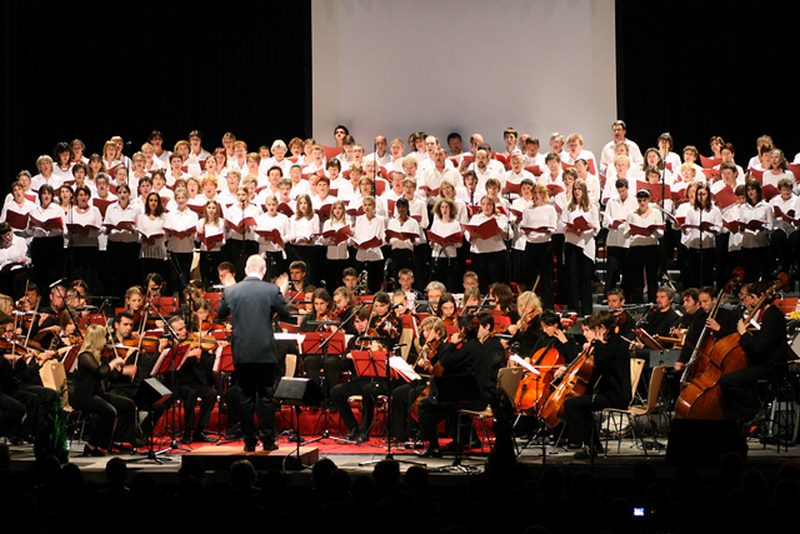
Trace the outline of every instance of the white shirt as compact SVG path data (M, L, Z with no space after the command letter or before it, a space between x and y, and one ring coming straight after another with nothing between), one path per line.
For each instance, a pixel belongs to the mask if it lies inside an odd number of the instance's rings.
M164 233L164 216L156 217L153 219L145 215L140 213L137 218L137 230L142 236L142 243L140 251L140 258L155 259L165 259L167 256ZM149 244L146 239L147 236L154 236L161 233L161 236L155 239L153 244Z
M326 245L326 258L329 260L345 260L349 258L348 247L348 240L343 241L337 245L328 240L328 239L323 238L323 244ZM326 219L323 225L323 233L332 230L336 231L345 226L349 226L346 220L336 221L330 219Z
M200 250L206 252L217 252L221 250L225 243L225 230L224 219L218 219L217 224L209 223L202 218L200 218L196 225L196 230L200 244ZM205 240L201 239L201 236L207 238L221 236L221 241L213 241L211 248L209 248Z
M116 226L122 222L127 222L131 223L131 230L123 230L105 227L108 235L108 240L114 242L130 243L138 241L138 234L136 231L136 224L140 211L133 207L131 203L124 209L117 203L108 206L104 219L104 225Z
M416 235L422 237L419 224L413 217L408 217L406 221L402 223L396 216L389 219L387 226L387 231L390 230L400 233L411 233ZM392 236L389 240L389 244L393 250L411 250L413 251L415 243L420 241L420 239L414 240L402 240Z
M243 211L240 204L237 202L225 210L225 220L237 226L240 224L243 219L250 218L254 223L260 214L260 209L256 206L252 204L248 204ZM239 240L248 240L257 241L258 237L253 230L254 225L246 229L245 235L232 228L228 228L226 238L228 240L232 239Z
M616 143L613 139L605 145L601 151L600 172L602 172L608 168L613 168L613 164L615 156L615 149ZM629 157L631 160L631 167L640 167L643 163L643 156L637 144L630 139L626 139L624 142L628 147Z
M635 234L631 232L631 225L645 228L652 225L663 225L663 218L661 212L652 207L648 207L648 211L643 215L636 210L628 214L626 222L626 235L629 240L629 247L633 248L641 246L651 246L659 244L659 239L664 235L664 229L659 229L653 231L650 235L644 236L640 234Z
M492 253L506 250L505 239L508 235L508 221L507 217L501 214L488 216L481 212L472 216L468 224L477 226L482 224L494 217L501 232L484 240L478 237L472 238L469 231L464 232L467 239L470 243L470 252L474 254L487 253Z
M63 179L59 176L54 173L47 180L40 174L35 175L31 180L31 183L30 187L31 191L39 193L38 192L42 185L50 185L53 189L55 193L53 197L58 197L58 190L63 183Z
M558 216L554 207L548 203L541 206L531 207L523 211L523 216L519 226L526 241L527 242L537 244L545 243L550 241L552 233L556 228ZM524 228L550 228L551 232L530 231L526 232L522 230Z
M183 210L177 209L171 212L167 213L164 224L165 231L172 230L182 232L190 229L195 230L186 237L180 238L176 236L168 236L167 248L170 252L181 253L189 253L193 251L196 228L197 228L198 218L197 214L187 207Z
M638 205L636 198L629 193L624 202L619 198L611 199L610 198L603 213L604 226L608 229L608 234L606 240L606 245L609 246L625 248L629 247L629 240L626 234L627 230L627 221L628 215L637 209ZM612 228L612 223L622 221L616 228Z
M102 227L102 216L98 207L90 206L85 212L81 212L77 206L73 206L70 211L67 222L71 247L99 247L98 236ZM88 231L84 230L74 230L69 228L69 225L78 225L91 227Z
M30 263L30 259L28 251L28 245L25 239L19 236L12 234L12 242L8 247L0 246L0 271L5 270L16 270Z
M0 214L0 220L10 223L16 234L21 235L26 231L28 224L28 218L31 211L36 208L36 204L23 196L23 201L21 206L16 203L11 193L9 193L6 199ZM11 216L9 221L9 213ZM16 224L12 224L13 220Z
M561 216L564 222L572 223L580 217L582 217L594 227L584 232L579 235L570 231L565 231L565 242L582 248L584 255L594 262L596 255L596 250L595 237L599 228L599 217L596 208L590 207L588 212L583 210L580 206L576 206L572 211L566 209L562 212Z
M706 211L693 208L687 211L685 226L704 226L709 222L712 226L712 231L701 230L697 228L684 228L683 232L686 234L687 238L685 244L687 248L698 249L710 249L715 247L715 235L714 231L718 232L722 225L722 215L718 207L712 206L710 210Z
M290 218L290 225L288 239L293 242L295 246L312 246L318 244L319 238L315 235L320 233L320 221L318 215L314 214L311 218L301 217L294 216ZM308 239L312 239L311 243L304 241ZM300 242L294 242L297 240L305 240Z
M439 236L444 237L457 233L463 233L460 220L454 219L446 223L436 216L429 231ZM455 258L457 255L457 249L461 247L462 242L460 241L452 245L444 247L438 244L431 242L432 257L437 258L443 257L446 258Z
M367 219L366 215L361 215L356 217L351 240L352 244L363 243L376 236L382 244L385 239L385 219L375 214L371 220ZM358 248L356 254L356 260L361 262L372 261L379 261L384 259L380 246L366 249Z
M769 246L769 231L772 226L772 207L763 200L752 206L746 202L739 207L740 211L740 222L746 224L753 220L757 220L765 223L764 228L759 230L743 229L742 249L765 247Z
M789 211L794 211L792 218L797 222L800 217L800 197L792 194L788 200L784 201L780 194L772 199L769 204L773 212L773 228L776 230L781 230L788 235L798 230L797 226L790 223L775 213L775 209L779 208L784 215L789 215Z
M263 213L256 218L256 231L260 230L265 231L277 230L284 241L284 247L290 231L290 219L284 214L277 212L274 216L267 213ZM259 236L259 253L270 252L272 253L281 252L284 259L286 256L284 248L271 240L267 240L264 236Z
M63 209L52 201L45 210L40 205L30 211L30 216L27 233L35 238L61 236L67 234L66 223L66 217ZM60 219L62 227L46 230L38 226L33 225L33 218L41 223L45 223L50 220L56 219Z

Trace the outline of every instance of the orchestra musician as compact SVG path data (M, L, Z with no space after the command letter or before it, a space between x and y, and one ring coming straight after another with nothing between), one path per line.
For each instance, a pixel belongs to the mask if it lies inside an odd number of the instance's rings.
M593 350L594 367L589 390L582 396L569 398L564 401L564 419L567 424L570 448L584 448L575 454L575 459L589 459L592 453L602 451L598 433L593 430L592 413L607 407L626 408L631 400L630 358L627 342L623 340L616 327L617 319L611 313L600 311L586 320L588 328L584 330L587 340L584 350Z
M102 456L112 448L112 440L127 443L135 443L135 403L129 398L108 392L108 381L110 377L120 374L133 377L134 368L124 366L123 358L115 356L108 358L102 355L106 342L106 332L102 326L93 324L88 326L78 357L78 366L75 376L75 387L70 396L70 405L87 413L97 414L98 418L91 435L87 440L83 452L84 456Z
M332 308L332 298L329 292L324 288L318 288L312 293L313 310L304 316L299 328L299 332L319 332L324 333L323 340L331 335L340 322L339 317ZM343 358L341 354L304 354L303 365L307 377L320 384L320 368L323 372L325 377L325 386L328 392L341 381L342 372L349 370L352 366L349 361ZM333 325L323 325L309 324L315 322L329 322Z
M178 397L184 401L184 430L182 442L188 444L195 442L213 442L214 440L205 433L217 396L217 392L214 386L215 380L212 371L214 356L201 348L201 343L190 340L187 326L182 317L176 315L168 319L169 326L178 337L174 340L162 339L162 354L166 351L174 351L172 357L179 353L183 352L183 360L175 374L176 382L173 387ZM194 415L198 397L201 401L198 416Z
M675 293L673 289L667 286L658 287L656 294L656 305L645 317L646 330L650 335L664 337L670 337L674 326L678 322L679 316L672 306ZM671 347L671 342L666 344Z
M387 395L390 390L385 378L379 378L368 376L354 376L350 381L336 384L331 390L331 402L338 410L344 424L348 431L348 440L354 441L358 444L369 441L370 431L374 417L375 402L378 395ZM355 350L385 350L383 346L378 343L363 338L373 337L369 333L370 311L366 308L361 308L353 319L356 334L348 343L346 350L348 358L344 359L348 368L352 370L353 366L350 354ZM352 412L348 399L354 395L362 395L362 405L361 409L362 417L359 425Z
M697 301L699 308L693 315L689 311L691 303L687 307L687 297L685 291L684 298L684 305L687 311L687 315L692 315L692 319L685 336L683 346L677 362L674 365L675 370L681 370L690 359L704 327L708 327L715 339L719 340L736 331L737 314L733 311L724 307L720 306L716 318L708 317L716 301L714 288L707 286L699 289ZM723 298L722 294L716 298Z
M462 403L461 407L469 409L482 409L486 407L490 394L488 386L491 381L490 370L491 361L486 357L481 338L491 331L487 324L482 324L476 316L462 319L462 345L460 349L445 351L438 357L442 376L470 375L475 377L478 383L479 395L478 400ZM438 432L436 428L439 420L456 414L457 404L440 402L428 395L419 401L419 426L421 439L427 443L427 448L420 456L425 457L441 457L442 451L439 446Z
M775 380L786 365L786 320L784 314L774 303L774 298L769 298L765 307L748 322L742 317L736 324L736 330L741 336L739 343L745 351L748 364L746 368L724 374L718 381L723 395L723 402L737 414L742 422L750 421L760 409L760 402L754 394L757 382L761 380ZM746 286L743 304L749 313L766 291L767 287L764 282L755 282Z

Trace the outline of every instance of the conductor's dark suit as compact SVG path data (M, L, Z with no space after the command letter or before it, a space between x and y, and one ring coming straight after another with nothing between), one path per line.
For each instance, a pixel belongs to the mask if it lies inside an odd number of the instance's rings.
M242 391L242 430L244 434L246 447L254 447L256 440L255 428L253 416L257 406L260 428L260 439L266 445L273 445L275 439L273 398L274 371L277 364L271 314L276 311L282 319L289 319L289 312L277 286L262 280L255 276L248 276L240 282L225 289L219 310L219 318L224 319L230 314L233 326L232 337L232 350L237 381Z

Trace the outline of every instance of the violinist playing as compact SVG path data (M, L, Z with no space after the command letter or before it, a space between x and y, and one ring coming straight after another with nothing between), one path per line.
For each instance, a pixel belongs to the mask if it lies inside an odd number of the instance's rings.
M384 379L372 377L354 375L350 382L341 382L331 389L331 400L334 406L339 410L340 416L348 431L348 439L359 444L369 441L369 435L374 417L375 401L378 395L386 395L389 391ZM357 335L350 339L346 348L348 358L344 360L351 370L354 367L349 355L354 350L368 350L376 348L382 351L382 347L375 347L373 341L362 339L366 337L372 337L369 332L370 310L366 308L361 308L353 320ZM352 412L348 399L354 395L362 395L362 418L360 426Z
M455 349L455 345L448 342L443 321L439 317L428 316L419 325L419 340L420 350L411 352L409 358L413 358L414 370L422 376L430 376L442 355ZM410 409L428 385L427 378L399 385L392 390L391 421L391 439L403 444L408 438L416 433L416 422L410 415Z
M332 308L332 299L330 293L324 288L315 289L312 295L313 310L304 316L299 328L299 332L320 332L323 340L332 334L340 321ZM342 358L341 354L303 354L303 364L307 377L320 385L320 367L325 374L328 392L341 381L341 376L343 372L352 368L351 362ZM331 325L312 324L321 322L335 323Z
M593 350L594 369L585 395L569 398L564 401L564 420L567 424L570 448L584 448L575 454L575 459L589 459L592 452L602 452L598 432L593 431L592 412L608 407L625 408L629 405L631 398L630 359L628 343L622 339L617 329L616 320L612 314L602 311L596 313L586 320L587 327L584 331L587 339L584 350Z
M534 347L542 336L539 319L542 313L542 306L539 297L532 291L526 291L519 295L517 299L517 310L519 315L519 319L508 327L508 334L512 335L511 344L517 344L518 348L518 354L522 357L526 358L531 356L534 351Z
M372 314L368 331L370 335L382 337L383 339L381 343L387 351L391 351L394 345L398 342L401 332L401 323L399 317L394 313L391 298L388 293L381 291L374 295L372 307Z
M739 343L746 353L748 367L725 374L720 378L719 383L723 396L723 402L737 414L743 423L752 419L760 408L760 402L754 394L756 383L760 380L775 380L787 364L786 351L787 322L783 313L774 303L773 298L767 297L768 304L757 313L748 324L744 318L737 322L737 331L741 336ZM745 286L746 295L743 296L743 304L749 313L767 290L767 285L762 282L753 282Z
M205 432L217 397L212 369L214 359L212 354L201 348L200 339L194 334L191 339L186 325L182 317L176 315L169 318L168 323L177 336L175 340L162 340L161 351L174 351L179 355L182 351L184 355L180 368L176 370L176 383L172 385L179 398L183 399L185 419L184 433L182 442L186 444L196 442L214 442ZM199 396L201 400L199 417L195 418L195 407Z
M75 377L75 386L70 398L71 405L85 413L97 414L98 418L93 431L84 448L83 456L102 456L111 449L112 440L132 444L135 440L135 403L129 398L113 394L108 391L108 378L118 374L132 376L134 369L123 366L123 358L114 356L110 358L101 356L106 343L106 331L102 326L93 324L88 326L78 358L78 366Z
M490 374L490 361L485 354L485 348L479 338L481 329L487 330L486 326L481 324L477 316L462 318L462 347L457 349L440 353L438 358L441 376L471 375L477 379L479 390L479 399L459 405L453 403L439 402L432 396L423 397L419 402L419 419L420 435L423 441L427 441L427 448L420 456L425 457L442 457L442 451L439 446L438 434L436 429L438 422L443 418L455 416L459 407L479 410L485 408L488 403L490 395L490 390L487 386L492 380Z

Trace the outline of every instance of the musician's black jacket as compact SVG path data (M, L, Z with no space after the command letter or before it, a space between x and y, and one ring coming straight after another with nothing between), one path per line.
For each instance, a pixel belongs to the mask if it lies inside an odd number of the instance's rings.
M750 365L773 367L778 367L786 364L786 352L787 348L786 337L786 320L784 314L773 305L766 307L761 317L760 329L744 334L739 341L746 353Z
M624 408L630 404L631 396L630 355L627 342L623 341L619 335L610 335L606 343L594 342L594 366L593 381L595 385L594 391L607 397L613 407Z

